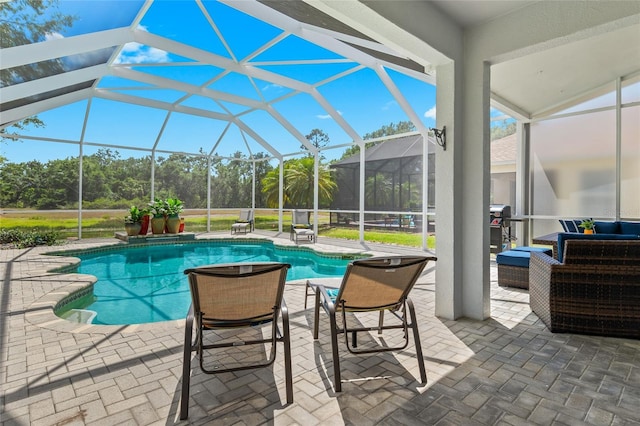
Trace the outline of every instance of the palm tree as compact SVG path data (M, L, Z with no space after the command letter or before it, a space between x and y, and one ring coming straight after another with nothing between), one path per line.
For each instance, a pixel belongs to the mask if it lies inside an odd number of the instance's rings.
M393 183L389 177L383 173L376 173L368 176L365 182L365 208L369 209L373 208L390 209L394 208L393 197Z
M313 208L314 182L314 160L311 156L302 158L287 160L284 165L284 196L283 207L308 208ZM325 165L319 164L319 178L317 183L319 192L319 204L322 206L328 206L332 199L336 184L328 168ZM264 192L268 206L273 208L278 207L279 168L273 168L265 177L262 182Z

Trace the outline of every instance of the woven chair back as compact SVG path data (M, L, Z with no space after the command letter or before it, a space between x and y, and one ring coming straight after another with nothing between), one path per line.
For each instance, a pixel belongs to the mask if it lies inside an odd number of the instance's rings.
M297 210L293 210L292 213L292 225L309 225L309 212L305 211Z
M345 309L353 311L365 310L388 309L402 304L429 260L433 259L429 257L391 257L389 258L375 258L355 261L348 266L336 299L336 305L339 310L343 300Z
M281 306L287 270L291 265L278 263L265 263L263 264L233 264L202 267L188 271L193 305L195 314L201 313L202 320L205 325L222 327L227 326L241 325L254 322L260 322L274 319Z
M240 222L249 222L252 220L253 212L252 210L248 209L241 209L240 212L238 220Z

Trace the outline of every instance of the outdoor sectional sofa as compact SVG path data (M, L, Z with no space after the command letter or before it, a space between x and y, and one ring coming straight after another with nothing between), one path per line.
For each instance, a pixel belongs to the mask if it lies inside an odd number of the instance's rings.
M589 235L569 233L560 233L558 240L558 260L539 252L531 252L529 275L530 307L552 332L563 332L632 338L640 339L640 236L633 234L608 234L599 234Z

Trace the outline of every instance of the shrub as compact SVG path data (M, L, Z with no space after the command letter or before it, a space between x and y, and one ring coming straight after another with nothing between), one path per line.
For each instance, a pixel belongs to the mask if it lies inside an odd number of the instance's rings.
M59 244L60 234L56 231L39 231L35 230L31 231L23 231L16 229L0 229L0 242L3 246L7 245L8 247L23 248L33 247L41 245L47 245L49 246Z

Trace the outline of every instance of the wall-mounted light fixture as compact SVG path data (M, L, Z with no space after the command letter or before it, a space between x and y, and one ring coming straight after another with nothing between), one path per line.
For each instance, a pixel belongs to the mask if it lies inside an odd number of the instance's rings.
M446 126L443 126L441 130L436 128L429 128L434 134L436 141L437 144L443 148L443 150L446 150Z

